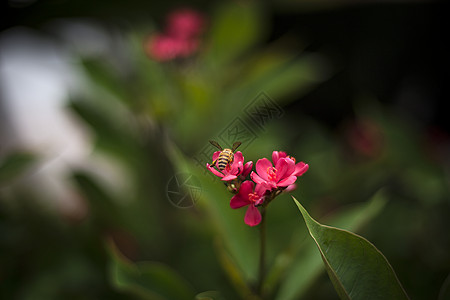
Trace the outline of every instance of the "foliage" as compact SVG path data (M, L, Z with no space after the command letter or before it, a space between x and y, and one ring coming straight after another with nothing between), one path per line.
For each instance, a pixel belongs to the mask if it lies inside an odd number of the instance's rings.
M94 153L106 159L119 170L122 177L113 185L101 178L109 171L72 167L69 178L74 191L89 208L81 220L71 220L38 204L44 194L29 192L23 174L33 169L38 158L19 152L0 160L0 279L0 299L194 299L327 299L337 294L331 290L331 282L342 299L369 299L366 292L384 299L406 298L402 285L412 298L425 298L446 293L444 280L448 275L448 218L449 199L448 178L443 162L423 148L424 132L410 125L389 107L370 97L355 97L353 114L341 128L329 127L324 120L316 119L295 106L304 101L303 96L330 78L334 72L324 55L286 46L284 39L270 40L267 12L257 3L219 4L210 15L207 32L197 53L181 60L158 62L149 58L142 44L149 36L148 28L127 32L124 49L129 56L127 70L118 69L114 63L103 57L80 56L80 65L91 86L82 93L72 96L67 108L93 136ZM261 296L255 293L258 277L259 240L257 228L248 227L242 222L244 212L230 209L230 195L219 180L211 177L205 166L213 153L206 142L227 131L236 119L242 121L253 135L241 135L246 161L270 156L273 150L285 150L308 163L310 168L293 192L299 213L287 195L280 195L267 210L267 249L266 270ZM191 205L183 208L168 196L169 183L180 174L191 174L201 192L190 196ZM281 115L268 115L262 124L254 124L246 108L264 109L257 100L262 91ZM325 226L312 219L304 207L322 222L336 227ZM367 267L367 282L360 275L360 267ZM298 223L301 213L307 226ZM193 191L179 188L183 195ZM325 270L329 272L331 281L324 276ZM331 240L336 247L326 248ZM360 232L366 239L350 232ZM246 24L236 22L237 16Z
M375 246L365 239L348 231L332 227L322 225L310 217L308 213L294 197L294 200L303 216L311 236L317 245L331 280L338 294L341 299L408 299L406 294L396 276L392 268L384 256Z

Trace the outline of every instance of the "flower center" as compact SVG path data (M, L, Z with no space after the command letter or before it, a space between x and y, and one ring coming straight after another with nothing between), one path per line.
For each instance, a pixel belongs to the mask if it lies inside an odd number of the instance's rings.
M254 193L250 193L249 195L248 193L248 198L251 202L255 202L261 198L258 194Z
M293 160L294 164L296 161L295 157L289 156L286 157L289 158L292 160Z
M277 169L273 167L269 167L267 170L268 178L271 181L276 181L276 179Z

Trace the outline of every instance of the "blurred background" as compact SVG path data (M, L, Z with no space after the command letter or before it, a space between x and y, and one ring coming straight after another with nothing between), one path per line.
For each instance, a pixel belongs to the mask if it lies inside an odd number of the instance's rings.
M204 168L214 150L206 142L211 138L228 147L238 138L246 161L270 157L273 150L282 150L311 166L292 194L321 222L349 229L369 239L387 257L411 299L450 299L450 189L450 143L447 102L449 94L443 83L448 75L447 3L430 1L289 0L257 2L167 1L158 4L147 1L99 1L3 0L0 39L0 299L149 299L135 286L124 284L120 264L151 261L147 271L157 278L156 265L168 272L163 285L181 284L194 294L215 289L227 300L245 296L245 290L231 274L234 269L250 282L256 280L258 231L243 224L244 210L229 209L230 193ZM268 266L267 293L270 299L338 299L293 202L287 194L272 203L268 212Z

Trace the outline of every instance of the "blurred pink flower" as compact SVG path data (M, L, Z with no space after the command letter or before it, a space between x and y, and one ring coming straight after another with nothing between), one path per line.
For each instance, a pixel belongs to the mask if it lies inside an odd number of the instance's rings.
M272 160L274 165L266 158L258 160L256 164L256 172L251 172L251 177L254 182L265 187L268 190L272 190L279 187L292 189L296 186L288 187L297 181L297 176L301 176L308 170L309 166L303 162L295 163L295 158L289 156L284 152L278 151L274 151L272 155Z
M245 223L250 226L254 226L258 225L261 221L262 217L256 205L262 202L266 189L260 185L256 185L255 190L253 190L255 184L251 181L246 181L242 183L238 193L232 197L230 203L230 207L234 209L240 208L246 206L248 206L244 219Z
M239 176L243 179L249 174L253 165L252 161L247 162L244 166L244 158L241 152L237 151L234 155L233 163L227 165L225 169L221 172L210 166L209 163L206 164L207 168L215 175L222 178L221 180L225 181L229 181L235 179ZM213 161L217 159L221 151L216 151L213 155Z
M378 156L382 153L384 146L384 139L383 132L381 126L377 122L370 119L360 119L362 120L357 120L352 124L351 124L347 130L347 139L350 145L357 154L364 156L373 158Z
M157 61L163 62L173 60L179 58L185 58L194 54L200 48L200 36L204 29L206 23L205 19L200 13L190 9L181 9L172 12L167 17L167 22L166 27L163 33L157 33L150 37L144 47L147 54L152 58Z
M178 58L183 57L187 57L194 53L198 49L199 41L197 40L186 40L178 39L168 35L160 34L154 34L148 41L145 45L145 49L147 54L152 58L156 60L161 62L168 61Z
M188 39L197 38L201 34L202 34L205 28L205 17L197 11L187 8L179 9L172 12L167 16L167 28L166 30L167 34L173 37L181 39Z
M156 34L149 39L145 46L146 51L152 58L158 61L166 61L174 59L179 53L179 44L177 40L169 36L164 35L160 34Z

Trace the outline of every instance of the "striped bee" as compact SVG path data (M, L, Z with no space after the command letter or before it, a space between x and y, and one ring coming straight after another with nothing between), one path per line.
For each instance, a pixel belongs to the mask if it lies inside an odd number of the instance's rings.
M219 170L223 170L225 169L227 165L232 163L234 158L234 153L236 150L241 144L241 142L235 142L232 147L232 149L228 149L228 148L223 149L216 141L210 140L209 142L214 146L218 148L221 152L218 157L217 159L212 162L211 167L215 166L216 164Z

